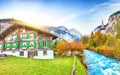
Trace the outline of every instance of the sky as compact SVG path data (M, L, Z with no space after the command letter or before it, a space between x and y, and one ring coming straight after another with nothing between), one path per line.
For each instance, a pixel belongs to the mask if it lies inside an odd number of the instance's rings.
M101 25L103 19L105 25L108 21L108 19L111 14L115 12L120 10L120 0L0 0L0 19L7 18L14 18L20 20L27 21L25 22L34 23L32 24L43 26L41 25L56 26L54 27L60 26L64 26L68 28L69 29L74 28L78 30L82 35L87 35L91 33L98 25Z

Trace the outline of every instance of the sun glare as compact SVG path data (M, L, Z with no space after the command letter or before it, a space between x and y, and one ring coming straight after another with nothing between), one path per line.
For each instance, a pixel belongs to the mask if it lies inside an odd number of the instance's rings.
M54 16L46 13L42 14L44 13L40 13L29 11L25 11L23 12L19 11L15 11L15 13L11 13L11 16L16 19L24 21L30 23L37 25L51 25L55 23L53 22L57 19L54 19Z

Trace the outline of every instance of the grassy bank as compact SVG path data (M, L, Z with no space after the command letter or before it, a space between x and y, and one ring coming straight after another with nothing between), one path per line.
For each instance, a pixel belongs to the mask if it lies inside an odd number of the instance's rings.
M87 75L87 71L85 67L86 66L82 66L84 65L80 62L81 61L77 59L76 68L76 75Z
M0 75L71 75L71 71L73 66L73 62L74 58L73 57L65 58L58 58L51 60L45 60L31 59L25 58L15 57L11 57L9 58L5 58L7 59L0 60ZM77 66L77 75L80 75L82 72L82 75L83 75L84 71L85 70L81 70L84 69L82 65L80 64L82 63L76 62L78 63Z

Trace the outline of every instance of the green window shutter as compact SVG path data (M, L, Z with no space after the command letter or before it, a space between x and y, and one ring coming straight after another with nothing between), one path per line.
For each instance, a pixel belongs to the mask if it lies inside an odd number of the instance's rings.
M46 46L49 47L50 47L50 41L48 39L46 42Z
M26 47L29 48L30 42L26 42Z
M0 44L0 49L4 49L4 46L3 48L4 44Z
M6 47L7 48L9 48L9 44L7 42Z
M24 47L23 46L23 42L20 42L20 48Z
M18 48L18 42L14 43L16 44L15 48Z
M34 38L36 38L36 34L35 33L33 34Z
M2 48L5 49L6 48L4 43L3 45L2 43Z
M30 36L31 35L27 33L26 35L26 39L28 39Z
M7 45L5 43L4 46L5 50L7 47Z
M10 48L12 48L12 43L8 44L10 45Z
M36 48L36 41L34 41L34 48Z
M40 41L39 45L40 43L40 48L44 47L43 46L43 41L41 39Z

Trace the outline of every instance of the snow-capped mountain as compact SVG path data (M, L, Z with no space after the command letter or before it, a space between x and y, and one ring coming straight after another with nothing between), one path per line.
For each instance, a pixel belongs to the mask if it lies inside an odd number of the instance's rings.
M78 41L81 39L81 35L80 32L75 29L68 29L64 26L54 27L49 26L45 26L41 28L44 29L53 34L57 35L59 40L64 39L69 42L73 42L71 41L76 40Z

